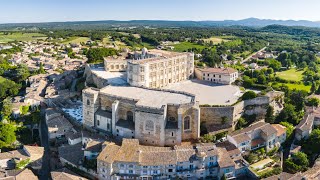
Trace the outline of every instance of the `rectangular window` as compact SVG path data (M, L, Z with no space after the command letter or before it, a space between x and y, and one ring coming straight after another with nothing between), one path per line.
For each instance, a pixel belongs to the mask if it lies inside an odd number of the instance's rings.
M144 75L141 75L140 77L140 81L144 81L145 79L144 80Z
M101 121L97 120L97 126L100 126L100 122Z

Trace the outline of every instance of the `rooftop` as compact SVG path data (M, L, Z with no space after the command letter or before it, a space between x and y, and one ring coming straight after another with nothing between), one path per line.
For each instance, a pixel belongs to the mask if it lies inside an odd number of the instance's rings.
M87 180L87 178L82 177L65 168L57 170L51 172L51 176L53 180Z
M257 122L243 129L235 131L230 133L229 136L233 137L236 142L238 143L246 141L250 141L251 139L251 138L248 134L254 131L259 130L264 134L267 136L271 136L271 135L280 133L275 127L268 123L262 122ZM256 143L258 143L257 141Z
M189 80L171 84L167 87L164 88L178 91L182 91L193 94L196 96L197 101L199 101L200 105L208 104L211 105L231 105L236 102L237 102L238 98L242 96L242 94L239 88L240 87L229 85L219 85L212 82L199 80L195 79L191 79L193 80Z
M101 93L108 95L115 96L123 98L131 99L137 101L136 105L143 106L158 108L160 108L164 105L171 104L183 104L192 103L193 101L194 96L190 95L182 94L183 93L165 91L161 90L151 89L142 88L126 86L108 86L100 90Z
M124 139L121 146L111 143L107 144L106 146L98 156L98 160L110 163L119 162L133 162L138 163L145 166L152 165L166 165L175 164L178 162L182 162L189 161L193 159L196 159L198 155L205 156L215 156L219 155L221 167L227 167L235 165L233 161L229 156L228 152L223 148L219 148L215 147L213 143L202 144L198 144L195 146L186 146L164 147L144 146L139 144L139 141L136 139Z
M232 68L226 67L228 68L196 68L200 71L204 73L211 73L224 74L228 75L234 73L238 71Z

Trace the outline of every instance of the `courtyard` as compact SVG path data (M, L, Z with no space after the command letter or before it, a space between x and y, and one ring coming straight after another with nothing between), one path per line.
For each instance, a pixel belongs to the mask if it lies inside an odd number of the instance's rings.
M221 85L210 82L200 80L196 79L191 79L193 80L189 80L169 85L168 87L165 87L165 89L170 89L178 91L182 91L190 93L196 95L196 100L199 101L200 105L206 105L204 104L215 105L231 105L237 102L238 98L242 96L243 93L240 91L239 87L231 85Z

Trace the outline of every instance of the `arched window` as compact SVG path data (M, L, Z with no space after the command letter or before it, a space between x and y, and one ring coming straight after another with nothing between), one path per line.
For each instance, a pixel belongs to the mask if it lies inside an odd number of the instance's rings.
M145 123L145 130L148 131L154 131L154 122L150 120L147 120Z
M189 130L190 128L190 116L186 116L184 119L184 130Z
M127 120L133 121L133 113L131 111L127 111Z
M90 105L90 101L91 100L87 99L87 105Z
M169 117L169 121L173 121L171 122L175 121L175 118L174 117Z

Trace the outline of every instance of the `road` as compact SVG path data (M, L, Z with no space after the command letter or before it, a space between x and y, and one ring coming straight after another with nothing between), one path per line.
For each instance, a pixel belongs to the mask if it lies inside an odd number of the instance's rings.
M242 59L241 64L242 64L246 62L252 58L252 56L259 52L263 51L268 47L265 47L263 48L258 51L254 53L253 53L249 56L243 60Z
M45 121L45 109L43 106L41 109L41 114L40 129L39 133L40 133L41 146L44 147L44 154L42 162L42 168L40 171L40 179L43 180L48 180L50 177L50 162L51 154L50 150L48 133L48 129L47 125Z

